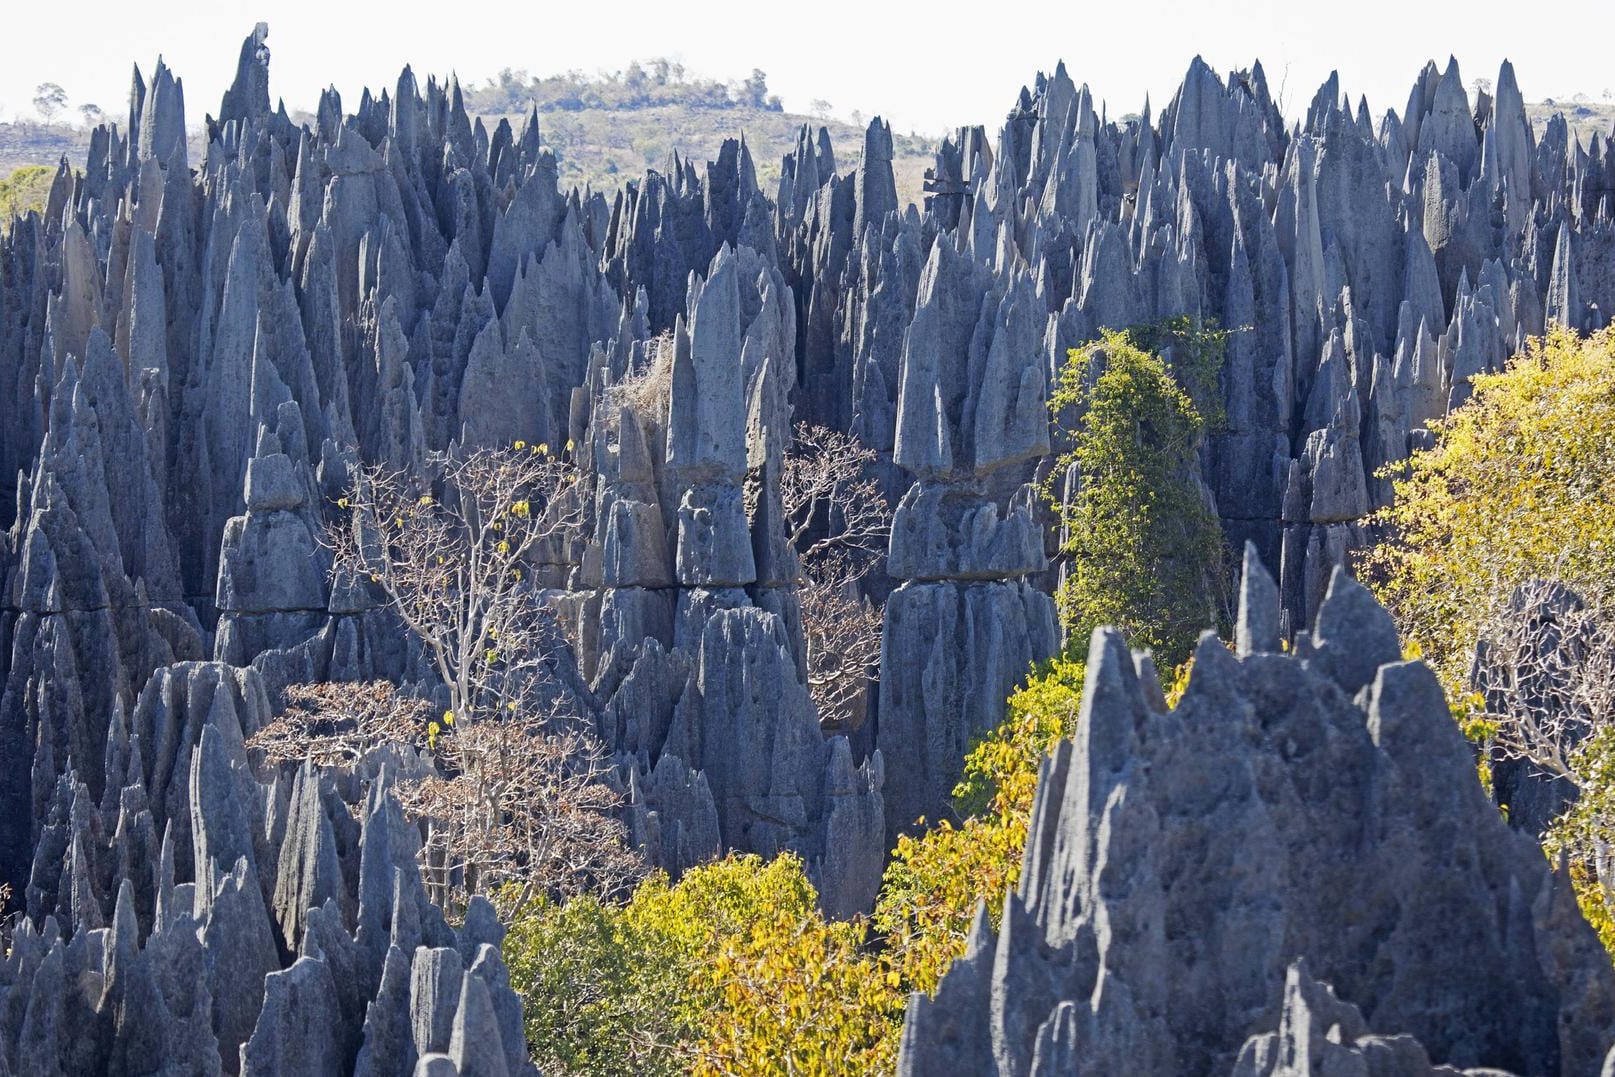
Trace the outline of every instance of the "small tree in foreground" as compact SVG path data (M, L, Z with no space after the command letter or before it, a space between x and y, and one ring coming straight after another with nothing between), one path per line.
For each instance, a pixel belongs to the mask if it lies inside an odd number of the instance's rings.
M503 948L514 988L524 996L528 1043L545 1074L607 1075L748 1074L760 1077L890 1072L904 1003L880 956L866 951L862 921L825 921L801 861L788 852L766 863L756 856L735 856L691 869L674 885L660 875L647 879L622 906L581 898L562 905L538 903L512 923Z

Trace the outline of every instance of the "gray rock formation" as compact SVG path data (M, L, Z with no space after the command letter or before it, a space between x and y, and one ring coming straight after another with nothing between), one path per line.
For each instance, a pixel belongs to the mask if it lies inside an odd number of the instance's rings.
M595 538L583 558L582 581L600 589L580 607L581 654L603 704L600 730L631 774L630 828L653 862L675 872L727 848L769 855L792 849L805 858L827 911L847 915L872 904L884 860L881 756L855 766L845 739L826 740L806 685L804 644L795 594L798 565L784 538L778 479L791 418L782 373L794 369L794 337L787 291L778 273L751 248L724 245L701 276L691 276L687 305L660 357L639 347L603 356L586 439L598 477ZM666 413L625 406L615 385L658 376L666 379Z
M834 914L869 906L892 834L942 813L969 739L998 722L1012 683L1059 644L1048 588L1052 537L1029 484L1047 476L1047 389L1069 350L1102 329L1186 314L1234 328L1220 382L1226 420L1202 453L1200 476L1232 541L1254 543L1247 588L1241 664L1207 658L1200 691L1250 703L1257 688L1298 692L1342 771L1339 795L1358 811L1361 773L1406 784L1411 766L1361 728L1368 713L1413 721L1416 675L1341 645L1374 618L1347 589L1327 600L1332 568L1371 537L1362 519L1392 496L1378 469L1405 457L1480 374L1550 323L1594 329L1615 309L1615 201L1607 146L1575 144L1561 119L1534 135L1511 67L1473 103L1454 64L1422 71L1404 110L1374 123L1329 80L1294 129L1280 115L1260 66L1222 78L1197 59L1161 114L1114 122L1062 66L1018 95L1000 133L964 128L940 147L923 208L897 205L888 126L876 120L852 156L804 129L771 200L743 141L702 165L680 157L607 197L561 190L536 117L491 131L467 113L458 83L401 77L350 110L329 90L305 126L272 104L267 26L242 42L233 83L191 160L182 82L163 65L133 79L128 124L98 129L83 167L59 169L46 205L0 238L0 679L0 870L24 916L0 976L0 1071L84 1072L269 1072L326 1067L371 1074L523 1072L518 1013L487 928L448 929L414 864L419 838L384 792L367 802L329 774L266 772L241 749L293 682L383 678L429 691L430 675L400 627L355 580L330 581L317 537L357 462L417 473L449 446L570 442L590 481L587 535L544 551L533 572L568 639L554 659L567 706L594 722L620 768L629 829L654 862L676 872L728 849L801 853ZM1434 1061L1576 1070L1599 1046L1544 1027L1603 983L1563 986L1582 960L1564 901L1515 839L1431 806L1421 826L1464 820L1458 839L1410 827L1364 844L1319 813L1260 825L1358 850L1356 878L1286 847L1245 862L1248 894L1292 895L1300 868L1322 872L1362 917L1336 936L1320 909L1284 910L1290 942L1274 943L1275 904L1230 904L1249 979L1224 983L1215 961L1173 983L1196 1003L1166 1006L1152 977L1117 965L1097 999L1017 986L992 1035L1013 1070L1042 1047L1048 1060L1134 1043L1129 1069L1154 1056L1232 1067L1252 1036L1251 1067L1312 1065L1310 1030L1335 1009L1306 976L1331 984L1364 1018L1335 1017L1341 1050L1366 1065L1412 1034ZM806 683L796 560L781 528L780 467L798 419L853 434L878 454L878 477L897 514L887 564L863 585L887 609L879 689L854 739L824 737ZM1495 986L1447 996L1457 975L1425 951L1426 905L1391 901L1397 863L1450 863L1458 847L1492 906L1446 917L1561 947L1534 966L1527 948L1462 950ZM1024 956L1028 926L1085 939L1084 901L1026 891L996 950ZM1142 886L1186 869L1138 835L1170 818L1142 786L1115 808ZM1269 793L1287 812L1304 802L1260 739L1198 747ZM1516 1029L1472 1034L1468 1014L1511 993L1534 1006ZM983 936L943 1000L989 998ZM1303 660L1269 654L1298 626L1317 622ZM1218 809L1231 827L1261 813L1235 789ZM625 392L667 355L665 394ZM1430 731L1431 780L1457 756ZM1292 1005L1280 988L1291 958L1305 956ZM1149 911L1117 899L1114 925ZM1128 803L1157 821L1121 825Z
M427 899L415 860L420 838L380 782L355 827L343 802L306 767L286 791L285 774L256 772L242 740L268 718L268 700L257 673L210 663L164 667L147 686L130 727L119 721L107 760L119 793L99 809L69 771L60 787L73 806L52 812L33 867L28 916L20 922L9 960L0 967L0 1055L11 1072L144 1073L160 1058L169 1072L266 1074L350 1072L406 1073L421 1048L398 1028L432 1029L425 1046L450 1048L453 1032L469 1019L476 1043L463 1049L460 1073L528 1074L520 1007L497 949L502 932L486 904L474 904L457 933ZM452 967L452 992L426 972L438 954ZM415 976L400 976L396 957L415 952Z
M1420 662L1403 662L1391 619L1362 587L1337 568L1312 632L1298 635L1293 655L1271 653L1271 629L1243 632L1237 655L1207 634L1181 703L1165 712L1115 631L1095 631L1077 737L1061 744L1043 765L1020 884L1007 898L996 937L981 916L967 953L945 976L934 998L912 998L903 1037L901 1073L1217 1072L1429 1074L1432 1064L1527 1073L1595 1073L1615 1038L1615 972L1579 911L1564 872L1554 872L1533 840L1512 830L1485 797L1435 676ZM1273 625L1277 592L1254 557L1248 557L1242 625Z
M1047 566L1033 492L1029 465L1049 451L1045 372L1039 365L1017 364L1014 357L1037 354L1039 313L1032 287L1023 274L1005 288L994 288L989 270L941 241L934 245L921 280L916 312L904 344L893 461L917 478L894 512L888 571L905 582L888 598L882 648L878 735L890 766L904 777L886 796L888 841L921 818L945 818L971 740L1002 721L1002 703L1032 663L1051 656L1059 645L1053 601L1024 580Z

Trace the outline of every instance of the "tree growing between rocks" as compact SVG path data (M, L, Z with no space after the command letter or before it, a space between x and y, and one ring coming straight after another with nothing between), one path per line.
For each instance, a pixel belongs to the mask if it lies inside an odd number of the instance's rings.
M1057 742L1075 731L1085 676L1082 662L1057 657L1038 670L1009 700L1006 720L978 739L966 757L962 779L953 791L957 820L943 819L921 835L900 835L885 874L871 926L883 938L887 955L906 990L932 994L951 963L964 954L977 911L984 908L992 926L998 928L1005 895L1019 880L1041 763Z
M871 677L879 663L883 611L860 590L860 581L883 559L891 524L890 508L873 473L876 454L850 435L807 423L797 423L781 477L781 492L788 538L801 560L803 575L799 590L807 655L809 687L826 731L848 731L861 723Z
M273 763L314 764L343 771L372 771L384 761L402 769L391 787L407 816L431 821L424 852L438 903L452 908L455 898L503 890L513 914L535 896L557 901L585 894L608 896L624 894L643 874L642 862L627 848L625 830L613 814L620 804L610 762L592 736L577 728L555 728L515 718L441 724L428 700L400 695L393 683L381 681L364 684L325 683L288 686L286 709L248 741Z
M374 588L421 644L448 697L447 723L529 712L542 707L562 641L553 618L544 605L534 569L560 559L560 547L572 537L582 518L578 469L546 446L517 443L513 448L460 451L435 457L436 482L375 466L360 467L340 507L348 517L329 530L335 585Z
M613 814L622 798L605 751L580 717L560 709L552 670L564 658L560 635L535 580L537 568L569 538L577 521L575 468L544 446L517 445L509 449L480 449L436 458L434 483L374 467L361 467L338 507L342 514L328 532L335 586L372 589L420 643L450 705L439 714L427 701L400 696L392 685L320 685L288 689L291 708L254 741L274 758L353 768L386 745L425 760L402 777L397 794L407 814L427 820L426 869L440 904L514 884L518 906L538 893L557 900L583 893L616 895L642 875L640 859L627 849L625 830Z
M1120 627L1134 645L1153 649L1164 669L1185 661L1200 633L1226 619L1227 573L1220 523L1198 478L1198 445L1220 415L1216 379L1225 333L1197 328L1180 318L1164 325L1103 333L1097 342L1071 352L1049 404L1067 449L1058 456L1045 491L1058 516L1065 573L1057 594L1070 639L1084 644L1096 626Z
M1432 426L1435 442L1394 469L1395 502L1375 519L1389 536L1366 560L1381 598L1398 618L1399 628L1442 678L1465 731L1481 749L1485 777L1507 766L1524 769L1528 781L1565 783L1571 803L1542 836L1547 847L1567 853L1583 908L1615 953L1615 657L1615 394L1615 327L1584 337L1560 328L1528 344L1501 373L1475 376L1469 402Z

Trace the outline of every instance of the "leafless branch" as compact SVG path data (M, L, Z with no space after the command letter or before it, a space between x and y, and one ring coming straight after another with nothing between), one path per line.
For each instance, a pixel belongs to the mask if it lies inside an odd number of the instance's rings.
M827 732L848 732L859 727L866 713L869 684L879 665L883 611L858 591L859 573L845 556L831 555L806 564L798 593L807 648L808 688L819 709L821 727Z
M248 747L263 750L271 764L311 762L319 766L351 771L372 751L381 745L396 744L419 750L427 747L431 705L425 700L399 697L392 683L383 681L366 683L326 683L289 685L284 692L288 708L249 738Z
M449 695L452 713L465 720L528 709L546 678L556 643L552 620L542 608L535 575L544 565L561 563L583 517L584 499L576 468L547 446L518 444L511 449L484 449L434 456L435 486L418 477L374 467L362 468L339 506L346 512L325 538L333 553L333 577L337 585L375 589L419 640Z
M1472 681L1480 707L1478 716L1495 725L1494 748L1508 758L1525 760L1549 775L1566 778L1581 788L1587 779L1580 771L1578 747L1592 734L1615 723L1615 633L1601 607L1555 582L1533 581L1516 588L1485 623Z
M509 882L559 901L584 892L608 898L626 892L644 873L644 863L627 845L625 828L616 816L623 799L607 754L590 733L563 719L534 720L514 714L466 722L433 716L428 702L399 696L393 684L384 681L365 684L321 684L290 686L288 709L248 740L249 747L263 750L272 763L303 763L352 769L371 752L392 745L422 754L424 776L403 775L394 789L407 816L426 823L423 865L434 900L444 905L474 893L492 893Z
M798 423L794 430L794 445L786 457L781 477L781 491L789 542L797 549L805 565L834 553L845 555L853 566L869 567L885 554L892 513L871 470L877 455L850 435L807 423Z
M471 893L491 893L507 883L520 883L557 901L586 893L606 898L624 895L644 874L644 862L628 848L626 830L615 814L623 802L608 756L592 735L581 729L552 730L510 718L457 725L439 735L440 774L404 787L399 797L406 813L429 820L425 856L443 898L456 885Z
M599 412L610 420L618 409L625 408L658 425L662 423L667 413L672 383L673 338L670 330L646 342L644 348L647 364L644 369L630 373L626 378L604 389L605 406Z

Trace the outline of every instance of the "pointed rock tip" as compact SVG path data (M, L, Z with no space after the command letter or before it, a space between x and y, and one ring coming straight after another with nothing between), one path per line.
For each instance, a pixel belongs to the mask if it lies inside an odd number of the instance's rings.
M1352 693L1372 682L1380 666L1401 661L1401 645L1394 621L1369 590L1354 578L1344 565L1337 565L1333 571L1324 599L1319 608L1313 630L1316 659L1346 692Z

